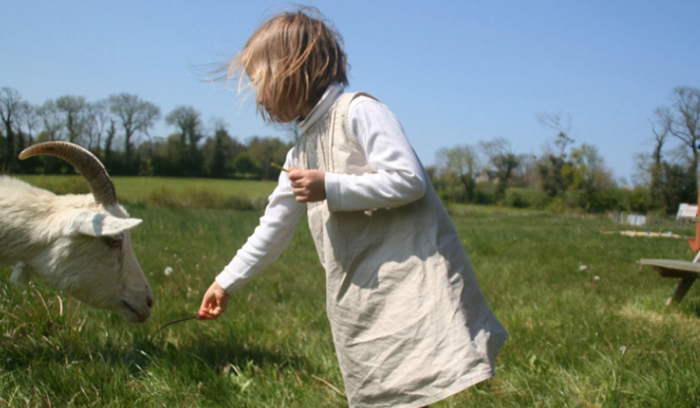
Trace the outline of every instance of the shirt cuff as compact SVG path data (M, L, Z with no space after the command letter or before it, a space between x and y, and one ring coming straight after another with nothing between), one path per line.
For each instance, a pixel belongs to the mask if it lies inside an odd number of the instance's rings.
M340 175L333 173L325 172L325 179L326 199L329 211L333 212L337 210L340 205L341 199L341 190Z
M253 276L246 276L246 274L241 274L241 271L248 271L250 267L236 258L234 258L230 264L226 266L222 272L215 278L216 282L227 292L231 294L250 280Z

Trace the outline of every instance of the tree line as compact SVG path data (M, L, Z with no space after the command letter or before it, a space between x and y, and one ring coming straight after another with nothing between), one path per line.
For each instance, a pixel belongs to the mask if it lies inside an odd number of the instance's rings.
M253 136L244 141L230 135L223 120L214 120L211 130L204 126L202 114L191 106L178 106L162 118L160 107L135 95L126 93L114 94L103 100L90 102L83 96L66 95L47 101L40 105L34 105L23 99L18 91L4 86L0 91L0 117L3 123L0 132L0 170L13 173L57 173L73 171L63 163L47 158L19 161L17 156L25 147L37 142L63 140L78 144L93 152L104 164L111 175L149 175L183 177L244 178L269 179L278 176L278 171L270 167L270 161L283 162L293 143L276 137ZM155 137L149 133L161 119L176 130L167 137Z
M538 115L539 122L552 133L551 139L540 155L518 154L507 139L500 138L441 149L437 152L435 164L427 169L434 185L446 202L490 204L591 212L615 210L674 214L680 203L694 203L697 197L700 126L700 89L684 86L672 90L669 104L654 109L650 130L653 147L650 152L636 155L635 187L621 186L615 181L611 170L607 168L596 146L586 143L577 144L571 136L571 118L558 114ZM293 142L274 137L253 136L243 141L231 136L222 120L215 120L210 130L204 127L202 114L191 106L177 106L163 118L159 107L132 94L124 93L112 95L102 101L90 102L83 96L65 95L37 106L25 101L17 90L4 86L0 91L0 169L5 172L22 173L63 173L73 171L62 162L43 158L20 162L16 156L26 146L41 141L64 140L79 144L91 150L113 175L155 175L159 176L273 179L280 173L269 165L273 161L282 163ZM168 137L152 137L149 133L161 119L175 130ZM681 142L669 149L672 139Z
M548 208L556 211L577 210L589 212L601 212L613 210L648 213L676 214L680 203L696 203L698 190L698 165L700 150L700 89L683 86L673 89L670 96L670 104L660 106L654 110L650 126L651 138L640 135L640 143L649 138L654 142L652 152L636 154L635 187L620 186L606 166L596 146L588 143L577 145L571 135L571 119L560 114L544 114L538 116L539 122L552 132L551 140L540 155L517 154L507 139L502 138L438 150L436 165L429 170L434 184L446 201L470 203L498 203L518 207ZM669 147L674 139L677 143L675 147Z

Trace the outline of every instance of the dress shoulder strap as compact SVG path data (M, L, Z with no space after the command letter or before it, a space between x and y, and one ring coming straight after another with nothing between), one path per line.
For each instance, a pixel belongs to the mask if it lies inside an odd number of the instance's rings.
M350 127L349 120L349 107L352 101L358 97L363 96L368 97L377 101L379 100L370 94L365 92L360 91L356 92L345 93L340 96L336 102L336 107L337 111L341 116L341 120L337 123L342 124L343 128L347 135L352 135L352 131Z
M353 93L345 93L340 96L333 105L330 125L330 129L328 141L329 153L329 169L335 172L349 174L363 174L372 171L368 165L364 150L360 145L350 126L349 115L349 106L354 99L360 96L364 96L377 100L372 96L363 92L355 92Z

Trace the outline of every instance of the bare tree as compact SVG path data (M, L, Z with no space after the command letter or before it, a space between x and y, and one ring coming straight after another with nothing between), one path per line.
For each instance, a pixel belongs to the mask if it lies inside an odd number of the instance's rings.
M519 162L517 167L514 171L512 180L515 181L516 177L519 185L522 186L535 189L541 185L541 176L539 172L538 157L533 154L522 154L518 156L519 158Z
M24 101L21 105L19 114L21 122L25 126L28 139L27 141L29 145L33 144L34 140L33 139L34 131L40 123L39 117L37 113L37 108L29 102Z
M6 162L9 169L15 169L17 166L17 162L15 130L18 130L19 117L18 117L22 102L21 97L18 91L12 88L4 87L0 91L0 118L5 126L6 144Z
M86 108L85 135L88 140L88 149L95 151L99 158L101 154L102 137L106 127L110 119L109 111L107 110L106 101L100 101L92 103L88 103Z
M662 132L666 132L679 140L692 151L694 173L697 171L699 150L698 142L700 142L700 90L696 88L684 86L674 88L671 95L672 103L671 107L660 107L655 110L658 122L663 126Z
M539 122L545 126L557 131L557 135L554 143L559 149L559 157L563 159L566 155L566 149L570 144L576 142L570 137L571 129L571 117L567 116L564 120L559 112L555 114L541 114L537 115ZM567 123L563 123L565 119Z
M633 155L634 166L634 171L632 175L632 181L635 186L645 186L650 185L651 181L651 175L652 171L653 163L652 155L648 153L644 152L645 153L637 153Z
M654 109L654 113L657 119L656 122L652 122L651 127L652 132L654 135L654 143L655 143L652 155L653 162L660 164L662 160L662 150L670 131L671 125L670 119L671 121L672 116L668 108L662 107Z
M112 151L114 138L116 137L116 125L114 119L110 119L108 129L107 127L104 154L104 159L105 165L111 164L112 160Z
M495 172L498 182L496 192L502 197L505 193L505 191L509 184L513 172L520 163L520 157L514 153L511 143L506 138L499 137L487 142L481 142L478 144L488 159Z
M202 136L202 125L200 113L190 106L178 106L165 117L166 123L172 126L176 126L179 128L182 139L183 145L195 146Z
M469 145L461 145L451 148L441 148L436 153L436 162L438 169L438 173L440 178L452 192L452 199L456 200L457 193L455 187L460 184L464 186L469 202L473 199L476 186L476 179L481 169L481 160L476 149Z
M554 144L559 150L558 155L551 151L549 147L545 148L550 152L546 152L541 158L539 162L539 172L543 190L553 197L563 193L567 187L567 183L562 172L563 169L567 163L567 147L575 141L570 137L571 129L571 119L568 115L565 121L560 114L541 114L536 116L541 124L556 131L557 133Z
M81 139L82 139L85 129L87 103L85 97L79 96L65 95L56 99L55 103L56 107L64 116L64 125L67 132L68 140L70 143L83 144Z
M657 117L657 123L652 123L652 132L654 135L654 148L651 157L651 162L648 169L650 182L649 187L652 206L655 208L660 208L662 201L663 181L662 150L670 131L671 125L670 120L671 116L666 108L658 108L654 111Z
M136 132L141 132L148 135L148 130L155 125L155 121L160 118L160 109L154 104L141 100L137 95L122 93L117 95L112 95L108 98L108 102L110 110L119 120L124 133L125 145L125 168L127 172L131 170L131 159L133 146L132 139Z
M200 112L189 106L179 106L169 113L165 119L167 124L179 127L180 143L183 150L181 153L184 160L184 164L192 172L196 172L201 169L202 159L197 146L198 142L203 138L203 132Z
M41 120L43 125L43 131L39 138L42 141L52 141L61 139L61 131L64 126L63 119L61 114L53 100L47 100L42 106L37 109L37 113Z

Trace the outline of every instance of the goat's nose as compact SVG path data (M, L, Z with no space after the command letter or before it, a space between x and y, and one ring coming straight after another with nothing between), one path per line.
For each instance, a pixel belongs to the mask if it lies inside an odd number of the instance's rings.
M148 295L147 298L147 305L150 310L153 307L154 301L152 296L150 295Z

